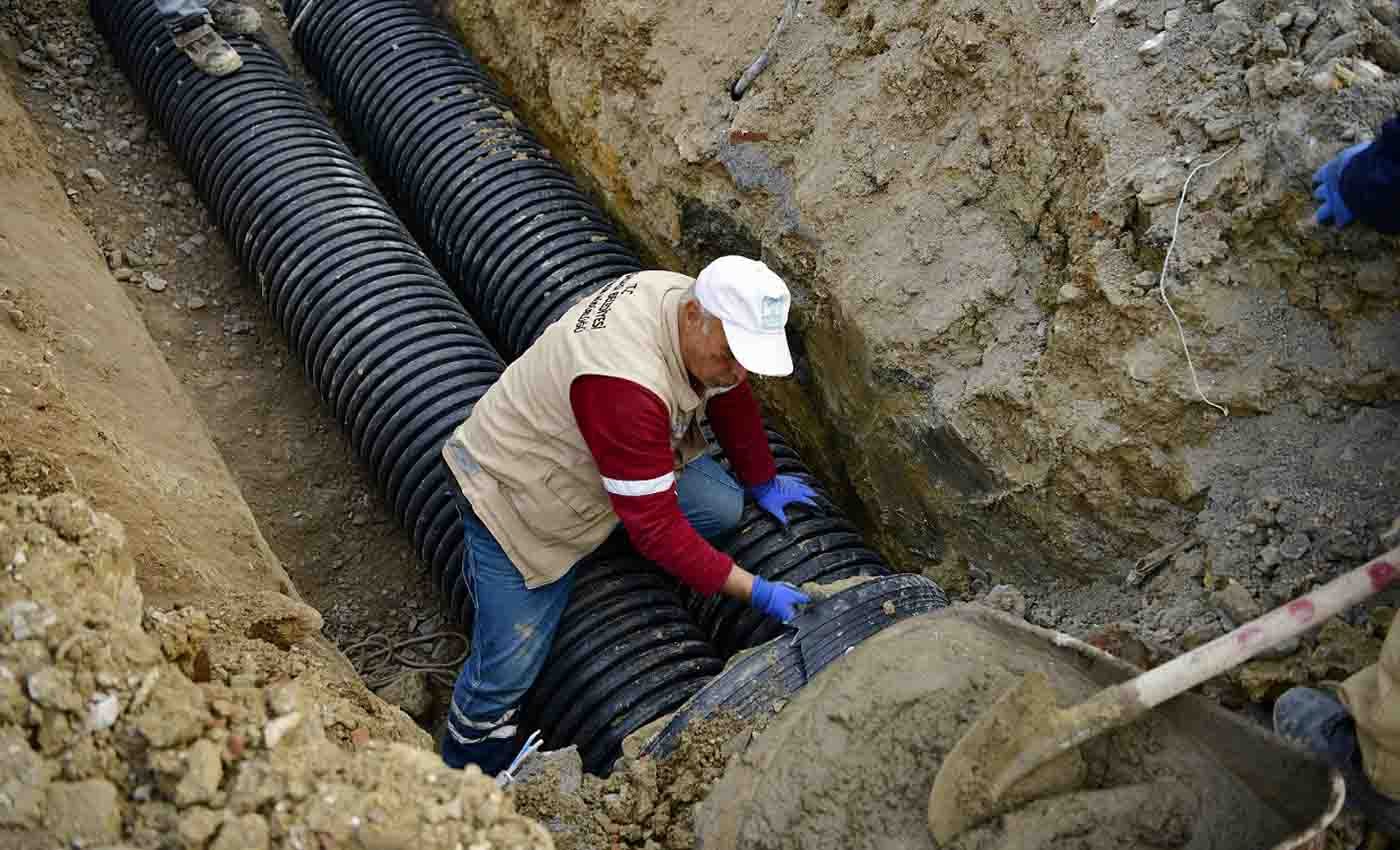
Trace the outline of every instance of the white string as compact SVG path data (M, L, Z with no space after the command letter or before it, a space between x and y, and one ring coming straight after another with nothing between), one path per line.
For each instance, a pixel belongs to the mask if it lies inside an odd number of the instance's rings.
M1159 281L1159 296L1169 311L1176 325L1195 390L1201 400L1228 416L1229 412L1227 408L1207 398L1200 385L1187 342L1182 323L1168 298L1165 286L1170 258L1178 237L1181 213L1190 183L1198 172L1217 163L1234 150L1238 146L1233 146L1215 158L1194 168L1189 174L1183 186L1176 210L1171 239L1163 263L1162 272Z
M505 788L515 781L515 772L519 769L526 759L540 748L543 743L540 730L535 730L527 739L523 747L507 768L497 775L496 780L498 786Z

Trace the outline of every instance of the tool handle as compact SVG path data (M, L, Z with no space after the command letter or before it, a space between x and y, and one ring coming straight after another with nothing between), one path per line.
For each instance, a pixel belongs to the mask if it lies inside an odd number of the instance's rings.
M1136 677L1131 684L1144 708L1154 707L1213 677L1249 660L1258 654L1304 632L1347 608L1376 594L1400 577L1400 546L1300 597L1255 619L1216 639Z

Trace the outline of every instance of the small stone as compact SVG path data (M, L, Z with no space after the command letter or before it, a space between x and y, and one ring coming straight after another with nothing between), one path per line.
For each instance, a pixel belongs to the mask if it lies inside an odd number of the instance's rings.
M149 135L149 128L147 124L143 122L134 127L127 137L128 141L134 144L141 144L147 142Z
M87 727L91 730L101 730L109 728L114 725L120 714L121 709L120 702L114 694L105 693L94 694L88 703Z
M1259 557L1261 568L1270 573L1279 563L1281 558L1280 554L1279 547L1273 545L1269 545L1262 548L1259 553Z
M107 145L108 152L114 155L123 155L129 152L131 147L130 141L124 138L108 140Z
M125 261L125 256L123 251L119 248L113 249L106 252L106 260L109 268L114 270L124 265Z
M1301 559L1309 550L1311 546L1311 541L1307 534L1300 532L1294 532L1286 537L1279 545L1278 549L1281 556L1288 560L1295 561Z
M1022 591L1013 585L1001 584L992 588L983 600L983 604L1003 611L1016 617L1024 618L1027 607L1027 602Z
M1305 64L1295 59L1281 59L1264 69L1264 89L1275 98L1289 90L1302 75Z
M1064 284L1058 289L1057 296L1058 303L1063 304L1072 303L1081 299L1085 294L1084 290L1072 284Z
M1170 30L1177 26L1185 16L1185 8L1177 8L1165 11L1163 22L1165 29Z
M7 625L14 640L21 641L36 637L42 637L49 627L57 623L58 619L53 611L30 600L17 600L0 611L0 625Z
M223 777L223 769L219 746L209 739L200 739L186 753L186 771L174 790L174 799L177 805L182 807L211 800L218 791Z
M1229 55L1233 55L1240 52L1250 43L1252 34L1249 25L1243 20L1232 18L1226 18L1218 24L1210 39L1210 44L1213 48Z
M110 185L110 182L103 172L96 168L87 168L82 170L83 175L95 191L102 191Z
M1223 634L1223 630L1214 622L1199 623L1188 628L1181 638L1181 643L1183 650L1190 651L1211 641Z
M4 311L10 323L16 330L25 331L28 327L28 321L23 311L13 306L6 306Z
M74 684L73 673L49 667L31 674L27 680L27 690L31 699L43 706L64 711L78 712L84 708L84 703Z
M194 187L189 181L180 181L175 187L178 195L185 198L193 197L194 193Z
M44 69L44 64L38 55L34 50L25 50L17 57L17 61L20 67L25 70L32 73L38 73Z
M55 838L66 843L81 843L86 846L117 842L121 837L122 823L117 790L110 781L93 779L80 782L51 784L47 792L47 809L44 822Z
M163 191L157 198L157 202L163 205L169 206L174 204L175 200L175 195L168 191Z
M176 830L183 846L193 848L203 848L224 820L224 812L201 807L193 807L182 816Z
M207 305L206 299L195 294L188 299L187 306L191 310L200 310L206 307Z
M1286 639L1277 645L1260 651L1256 657L1260 659L1266 659L1277 660L1289 657L1297 652L1301 646L1301 640L1295 636Z
M209 850L267 850L269 842L269 831L265 818L253 812L237 818L226 820L215 839L209 846Z
M1223 141L1240 138L1239 117L1224 117L1207 120L1204 128L1208 138L1214 141Z
M1137 49L1137 54L1144 63L1152 65L1163 52L1168 33L1164 31L1143 42Z
M351 743L358 749L364 748L369 742L371 737L368 729L362 726L358 726L352 731L350 737Z
M1286 11L1275 16L1272 20L1272 24L1280 30L1286 30L1291 26L1294 20L1294 13Z
M1267 487L1260 492L1259 497L1270 510L1276 511L1281 506L1283 499L1276 489Z
M55 41L50 41L44 44L44 52L50 60L56 63L62 63L65 55L62 44Z
M1232 579L1225 587L1212 593L1211 600L1235 625L1240 625L1256 618L1262 613L1262 609L1246 588Z
M264 731L264 744L269 749L275 749L285 736L301 723L303 718L301 712L292 712L292 713L273 719L266 724Z
M182 254L188 257L194 256L198 251L198 246L191 240L184 240L177 245L177 250Z
M135 276L135 272L130 267L121 267L113 270L113 275L116 280L120 282L128 282Z
M433 699L427 674L422 671L408 671L401 675L388 685L375 692L385 701L397 706L412 717L423 717L432 709Z
M153 292L163 292L168 286L168 281L152 272L142 272L142 278L147 289Z
M1234 0L1226 0L1213 7L1212 14L1217 22L1228 20L1245 20L1248 16L1247 12Z

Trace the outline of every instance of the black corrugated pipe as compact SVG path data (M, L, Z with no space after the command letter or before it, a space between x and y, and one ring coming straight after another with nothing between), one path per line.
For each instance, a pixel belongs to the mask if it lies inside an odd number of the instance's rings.
M423 15L412 0L283 0L288 17L297 24L293 42L328 95L344 115L409 222L454 289L508 357L517 356L580 296L641 266L633 253L621 245L612 226L569 174L516 118L503 94L456 41Z
M505 365L318 111L310 105L275 53L258 40L230 38L245 60L243 70L221 80L201 74L176 50L151 0L92 0L93 15L207 204L319 392L345 430L432 573L433 583L460 622L470 623L470 610L462 574L462 533L440 449L444 439L499 376ZM646 615L623 620L645 632L631 633L610 675L599 678L597 661L591 658L561 692L577 710L560 715L595 767L609 765L621 734L675 708L718 671L722 663L689 618L674 585L632 553L607 560L601 567L649 587ZM663 627L667 645L659 650L656 635ZM596 572L579 584L587 591Z
M444 438L503 371L503 362L321 114L308 101L277 55L257 39L231 38L244 60L244 69L225 79L201 74L175 46L151 0L91 0L92 12L119 62L146 103L272 314L312 383L345 430L400 524L410 532L418 555L449 599L455 582L460 583L461 530L439 453Z
M581 297L641 265L596 206L519 120L501 91L458 42L420 11L414 0L282 0L295 31L292 41L351 129L403 213L455 291L510 358L519 356L553 320ZM767 577L800 582L889 573L881 558L865 547L828 499L814 515L797 507L791 532L750 507L733 547L742 564ZM606 729L610 734L645 722L642 709L662 713L642 696L654 681L647 675L613 695L597 684L599 668L582 654L555 649L530 700L551 747ZM728 652L760 641L778 629L741 604L716 598L691 602L702 630ZM612 625L591 598L576 593L565 616L580 635ZM773 432L768 433L781 471L811 477L794 452ZM611 738L582 747L590 764L611 763ZM640 703L619 709L613 702L587 702L588 710L572 703L581 692ZM626 587L641 587L641 573L631 569Z

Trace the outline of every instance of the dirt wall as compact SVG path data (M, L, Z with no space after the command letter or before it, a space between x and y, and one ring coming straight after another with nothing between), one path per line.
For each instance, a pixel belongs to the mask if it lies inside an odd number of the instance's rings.
M1160 545L1199 536L1212 576L1236 578L1255 591L1327 572L1371 547L1400 504L1386 480L1400 442L1397 242L1355 227L1340 236L1311 225L1310 173L1343 146L1372 133L1400 107L1400 36L1393 4L1379 0L1104 0L1097 5L1079 0L800 0L765 70L738 103L728 88L764 47L784 4L633 3L626 0L452 0L447 10L468 47L496 74L555 151L584 177L657 264L692 273L723 251L760 255L795 288L796 380L762 382L769 408L817 468L842 487L870 533L897 562L959 586L970 573L1044 588L1047 579L1121 576L1135 558ZM1197 397L1173 320L1156 291L1180 191L1191 168L1224 155L1192 181L1167 283L1205 392L1228 416Z

